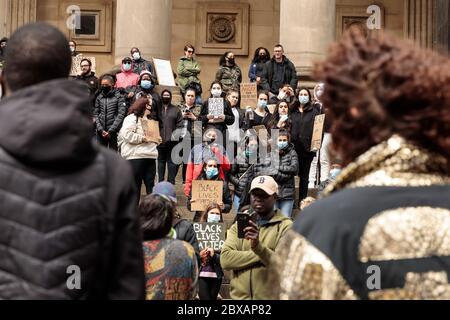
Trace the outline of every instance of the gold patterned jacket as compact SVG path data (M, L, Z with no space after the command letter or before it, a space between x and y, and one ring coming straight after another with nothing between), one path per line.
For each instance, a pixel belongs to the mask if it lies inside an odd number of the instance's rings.
M394 136L387 141L369 150L346 168L334 183L325 190L324 198L305 210L280 243L272 264L272 279L274 290L274 299L288 300L323 299L450 299L450 178L444 173L448 160L442 157L410 144L399 136Z

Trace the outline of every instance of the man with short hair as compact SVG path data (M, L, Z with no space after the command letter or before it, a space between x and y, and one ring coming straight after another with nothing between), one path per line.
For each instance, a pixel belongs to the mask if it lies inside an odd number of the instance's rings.
M97 91L99 88L99 83L98 79L95 75L95 72L92 71L92 63L89 59L85 58L81 60L80 65L82 73L76 77L76 79L84 82L87 86L88 87L92 102L92 106L94 105L95 101L95 95Z
M261 86L265 92L269 92L270 97L279 95L279 90L286 84L289 84L295 92L298 84L298 79L296 69L294 65L284 54L283 45L279 44L274 47L274 55L272 59L265 64L261 77Z
M144 71L148 71L153 75L155 75L154 69L151 63L143 58L141 54L140 49L136 47L133 47L130 52L133 59L133 72L139 75ZM156 82L156 78L152 79Z
M271 263L271 259L278 244L283 235L288 231L292 224L291 219L287 218L278 210L274 210L278 192L278 185L272 177L266 176L261 176L254 179L250 187L252 220L250 220L250 226L244 229L245 235L245 239L239 239L237 223L234 224L228 232L227 237L221 253L221 265L224 270L232 271L231 288L231 298L234 300L264 300L270 298L270 288L267 283L268 275L268 268Z
M89 112L89 95L80 83L67 79L71 68L71 56L67 38L55 27L42 23L21 26L11 37L6 57L6 65L0 81L7 98L0 102L0 235L0 299L51 299L144 299L144 266L139 222L136 205L137 195L129 165L117 155L102 148L93 143L91 130L92 122Z

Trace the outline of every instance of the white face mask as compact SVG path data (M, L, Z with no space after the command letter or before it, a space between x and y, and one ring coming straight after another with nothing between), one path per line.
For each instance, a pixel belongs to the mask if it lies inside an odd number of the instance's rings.
M218 89L213 89L212 88L211 93L214 98L220 98L222 93L222 90Z
M219 223L220 221L220 215L214 214L209 213L208 216L207 222L210 223Z

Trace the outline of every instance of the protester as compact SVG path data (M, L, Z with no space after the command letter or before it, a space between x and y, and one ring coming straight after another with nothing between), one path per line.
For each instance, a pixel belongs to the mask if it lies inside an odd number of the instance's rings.
M92 70L92 63L89 59L85 58L86 59L81 60L80 65L82 73L76 77L77 80L82 81L87 85L91 98L92 104L92 108L93 108L95 104L96 94L99 88L99 81L95 74Z
M299 202L308 196L309 177L311 164L317 152L311 151L311 145L315 120L316 116L320 114L319 110L313 106L310 91L305 88L300 90L299 95L298 102L294 105L290 116L292 125L291 132L291 138L298 156L300 165L299 170L300 183L299 188Z
M249 69L248 76L251 83L256 82L259 87L261 81L261 77L263 73L265 64L270 58L270 55L269 50L263 47L260 47L256 49L252 62Z
M250 226L244 229L245 233L245 239L238 239L238 232L237 223L233 224L228 232L226 241L222 249L220 260L222 269L232 271L231 281L230 285L231 291L231 298L234 300L265 300L270 298L272 289L268 282L268 268L271 264L271 260L281 238L292 225L292 221L277 210L274 210L278 192L278 186L272 177L261 176L253 180L251 187L251 203L254 222L250 220Z
M219 179L226 181L226 173L230 170L231 166L226 154L226 152L222 144L217 140L218 134L217 130L213 127L209 127L205 132L203 138L203 143L194 147L191 151L187 168L186 181L184 189L185 196L189 197L191 193L192 181L197 179L202 173L205 160L212 158L218 159L219 169Z
M276 162L271 164L274 169L275 167L275 175L273 177L278 184L279 188L278 199L277 197L276 208L280 209L283 214L291 219L294 205L295 195L295 177L298 173L299 165L299 161L294 145L290 143L290 134L285 130L280 130L277 143L278 158Z
M277 96L273 95L269 100L269 103L273 105L273 104L277 104L281 101L285 101L288 102L289 106L290 106L296 102L294 89L288 84L286 84L281 87Z
M220 264L220 256L221 250L215 250L209 247L204 249L200 252L201 262L199 278L199 296L200 300L205 300L212 301L216 300L220 291L222 282L224 277L224 273ZM220 205L213 203L207 207L200 219L200 223L208 223L212 224L223 223L222 209Z
M189 145L189 152L185 152L185 148L183 151L183 167L182 171L183 179L183 184L186 182L187 166L189 159L190 152L195 145L195 136L202 136L202 123L198 120L201 112L201 108L195 104L196 100L196 92L194 88L188 87L185 93L185 102L181 107L183 119L183 132L181 135L183 145ZM196 128L196 121L197 123L197 131Z
M267 127L270 134L271 130L283 129L289 133L291 132L292 124L291 118L289 116L289 106L287 101L280 101L277 105L273 114L272 115L271 119L268 123Z
M239 92L235 90L230 90L227 95L227 101L229 102L235 119L233 124L227 126L227 144L233 143L233 150L227 150L229 158L234 159L237 154L239 145L243 137L243 133L248 129L248 124L247 124L245 111L239 107Z
M317 155L313 160L311 166L309 182L309 188L311 189L318 185L325 183L329 179L330 171L330 152L331 136L330 132L331 124L329 120L327 115L327 111L320 100L325 88L323 83L318 83L314 89L314 103L316 107L318 107L321 113L326 115L325 118L324 131L324 135L321 147Z
M268 127L268 124L271 118L271 115L267 107L269 98L268 94L264 92L260 92L258 95L258 102L257 107L254 111L248 110L249 114L249 128L251 128L255 126L259 126L264 125L262 126Z
M226 130L228 125L232 125L234 123L235 119L234 115L229 102L224 98L226 96L223 91L221 82L215 80L211 85L210 89L211 93L211 98L221 99L224 107L224 115L215 116L210 113L209 106L209 100L206 100L203 104L201 112L199 119L203 124L203 128L206 128L208 126L212 126L216 128L222 135L224 138L226 135Z
M70 40L72 41L69 41L69 47L71 52L71 56L73 57L76 57L82 55L76 50L77 48L77 44L74 40Z
M132 168L136 184L137 190L141 191L142 182L144 182L146 189L146 195L151 194L155 183L156 171L156 160L158 157L157 142L150 141L147 134L148 128L146 124L147 120L154 120L155 114L152 108L152 100L146 97L142 97L134 103L132 107L128 110L128 115L125 119L118 138L121 154L124 159L128 160Z
M137 87L132 87L126 92L132 99L137 100L144 96L151 96L153 103L153 108L156 113L158 120L160 117L159 112L162 106L161 99L159 95L155 90L155 84L152 75L149 71L143 70L140 75ZM132 93L131 95L128 93Z
M201 174L194 180L217 181L223 181L222 196L222 202L218 203L223 213L229 213L231 209L232 205L232 201L229 188L228 183L225 179L220 177L220 165L218 160L214 158L209 158L204 161ZM192 188L191 193L188 198L188 202L187 206L189 211L191 211L191 205L196 202L203 199L193 199L192 194Z
M296 70L294 65L284 54L284 50L282 45L279 44L274 47L274 55L272 59L265 64L263 72L261 76L261 86L263 90L269 92L270 97L271 95L277 96L279 93L279 89L283 87L284 84L289 84L294 91L297 89L297 85L298 79Z
M169 236L172 230L172 224L175 208L174 204L170 199L163 195L148 195L140 205L139 209L141 217L141 226L144 241L143 246L145 266L146 300L192 300L196 297L198 290L198 265L194 250L191 245L186 242L174 239Z
M163 195L169 198L174 204L175 208L172 226L175 232L175 238L179 240L185 241L193 247L197 257L198 263L200 265L200 254L199 245L193 225L190 221L182 218L177 209L178 202L175 187L171 183L167 182L159 182L154 188L152 194L159 195Z
M299 217L293 230L284 237L274 260L272 279L274 297L278 299L377 299L446 299L450 263L447 256L449 238L447 225L450 214L450 139L450 87L450 63L447 57L389 35L364 38L360 32L350 32L330 48L328 57L316 67L315 77L324 82L326 88L322 98L324 106L329 108L332 125L333 146L342 159L345 168L334 183L327 188L322 199L306 209Z
M178 64L177 69L178 76L177 81L183 95L184 96L188 87L195 89L196 97L200 98L196 102L196 104L201 104L201 97L202 91L201 82L199 76L201 72L201 68L198 62L194 57L195 49L192 45L189 44L185 46L184 50L185 56L181 57Z
M228 51L224 53L221 57L219 63L219 69L216 74L215 80L222 84L222 88L225 93L232 89L240 91L240 84L242 81L242 72L240 68L235 61L235 57L233 52Z
M126 105L125 100L118 90L114 89L115 81L113 76L107 74L100 77L101 92L96 99L94 111L94 115L97 128L97 139L100 144L113 150L117 151L118 147L117 136L119 132L126 114Z
M130 87L137 86L139 82L139 74L137 74L133 72L133 62L131 58L127 57L126 57L122 60L121 71L121 72L116 75L117 81L115 87L116 88L126 89ZM128 96L128 98L132 98L132 96Z
M118 156L93 143L91 131L92 122L89 110L89 95L80 83L68 80L72 60L67 38L55 27L42 23L21 26L11 37L6 54L6 65L0 81L7 98L0 102L0 162L1 168L0 190L1 206L0 243L2 255L0 262L0 298L20 300L69 300L144 299L144 280L143 257L136 204L137 196L129 165ZM76 269L81 277L80 285L70 279L76 278ZM33 53L32 60L24 53Z
M259 145L257 136L246 136L243 145L244 148L239 150L237 157L231 167L229 174L229 180L234 186L234 194L233 205L236 212L240 212L240 209L250 203L249 189L254 176L254 167L259 161Z
M175 185L175 180L178 173L178 165L175 164L172 158L172 153L173 149L178 142L173 139L173 134L176 129L183 129L183 119L182 114L178 107L172 104L172 93L168 90L164 90L161 95L162 99L162 106L158 113L159 117L160 135L162 139L162 143L158 147L158 170L159 182L167 181L174 185ZM165 181L166 167L168 172L168 177Z
M151 75L155 75L154 69L151 63L143 58L139 49L140 48L133 47L130 52L131 56L133 59L133 72L138 75L139 75L144 71L149 71ZM156 78L151 79L156 83Z

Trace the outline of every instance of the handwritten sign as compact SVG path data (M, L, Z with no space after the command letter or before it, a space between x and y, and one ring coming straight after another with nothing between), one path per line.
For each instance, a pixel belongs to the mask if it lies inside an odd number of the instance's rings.
M176 85L172 68L170 61L166 60L157 59L153 59L153 61L156 71L159 85L164 86L176 86Z
M223 115L224 115L224 99L222 98L210 98L208 102L208 113L216 117Z
M192 203L191 208L192 211L204 211L212 203L221 203L223 200L223 181L215 181L197 180L192 181L192 200L196 201Z
M146 136L149 141L152 142L159 144L162 142L162 137L161 139L159 125L158 121L152 120L148 120L144 118L142 120L142 126Z
M82 74L81 65L81 61L84 59L88 59L90 60L92 64L91 71L94 72L96 71L96 61L95 57L90 57L84 56L80 54L80 55L73 57L72 58L72 65L70 73L70 76L75 77Z
M312 139L311 146L311 150L312 152L316 152L321 149L325 119L325 114L320 115L316 116L314 124Z
M226 235L226 223L194 223L193 225L199 245L200 250L207 248L211 248L217 251L221 250L224 244Z
M246 110L249 105L252 109L256 109L257 103L257 84L255 83L243 83L240 85L241 97L241 108Z

